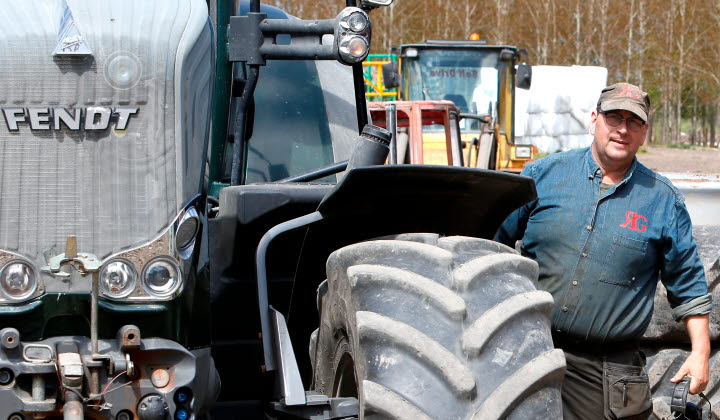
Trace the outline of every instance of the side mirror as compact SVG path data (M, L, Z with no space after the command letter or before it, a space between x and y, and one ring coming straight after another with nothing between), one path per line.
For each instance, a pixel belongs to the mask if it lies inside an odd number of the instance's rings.
M388 6L392 4L393 0L360 0L359 4L359 8L360 7L364 9L367 8L373 8L381 6Z
M516 87L523 89L530 89L531 85L532 77L532 67L526 63L522 63L517 66L516 75Z
M388 89L395 88L400 86L400 77L398 71L398 62L391 62L386 64L382 65L382 69L383 85Z

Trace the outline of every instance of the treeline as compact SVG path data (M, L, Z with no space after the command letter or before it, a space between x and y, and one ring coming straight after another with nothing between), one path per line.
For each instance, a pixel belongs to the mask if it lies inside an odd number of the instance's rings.
M404 43L421 42L429 38L466 39L470 33L477 32L491 44L514 45L529 50L532 65L587 65L602 66L608 68L608 83L627 81L638 85L651 94L652 142L670 144L686 141L692 144L718 146L718 115L720 100L720 0L630 0L623 2L604 0L396 0L392 6L373 11L373 53L387 53L390 48ZM290 0L267 1L305 19L334 17L346 1Z

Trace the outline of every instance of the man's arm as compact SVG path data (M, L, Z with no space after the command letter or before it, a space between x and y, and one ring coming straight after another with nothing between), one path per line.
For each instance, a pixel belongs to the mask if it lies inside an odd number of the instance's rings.
M533 207L536 205L538 200L537 199L529 203L520 207L508 216L495 234L494 240L515 249L516 242L522 239L526 230L529 216ZM534 167L532 163L524 168L521 175L533 177L533 171Z
M514 249L516 241L521 240L527 226L529 211L526 205L514 211L503 223L497 232L494 238L495 241L502 243Z
M677 383L685 376L692 376L689 393L696 394L705 390L709 381L709 361L710 351L709 328L709 314L712 309L712 295L708 293L707 284L702 263L697 252L697 246L692 236L692 226L688 212L682 200L677 200L675 207L675 211L668 229L667 247L664 254L664 262L661 268L661 278L668 292L668 299L673 309L673 318L677 321L683 320L687 328L692 347L691 353L670 382Z
M709 381L709 364L710 350L709 327L709 314L688 316L683 320L686 325L692 346L691 353L683 364L671 380L671 382L676 383L680 381L685 376L690 376L691 380L689 392L695 394L704 391Z

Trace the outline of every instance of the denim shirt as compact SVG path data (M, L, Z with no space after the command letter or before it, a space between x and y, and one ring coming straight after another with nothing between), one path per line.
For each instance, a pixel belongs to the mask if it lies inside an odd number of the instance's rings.
M601 196L600 188L602 173L589 148L548 156L526 167L522 173L535 179L539 198L511 214L497 233L496 240L513 247L517 240L522 240L521 253L539 263L539 288L552 293L556 305L552 318L552 331L577 340L593 342L612 342L636 339L643 335L651 319L656 289L660 272L676 320L692 315L709 313L712 305L707 289L703 265L699 258L683 196L667 179L653 172L635 160L621 182L612 186Z

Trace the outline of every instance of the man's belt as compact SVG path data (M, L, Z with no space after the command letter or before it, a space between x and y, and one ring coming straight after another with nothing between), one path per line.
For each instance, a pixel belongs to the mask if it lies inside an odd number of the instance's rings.
M600 342L588 340L581 340L570 337L564 334L553 333L552 336L555 347L565 350L574 351L592 354L601 355L609 354L618 352L637 351L639 347L639 340L635 339L619 341L604 341Z

